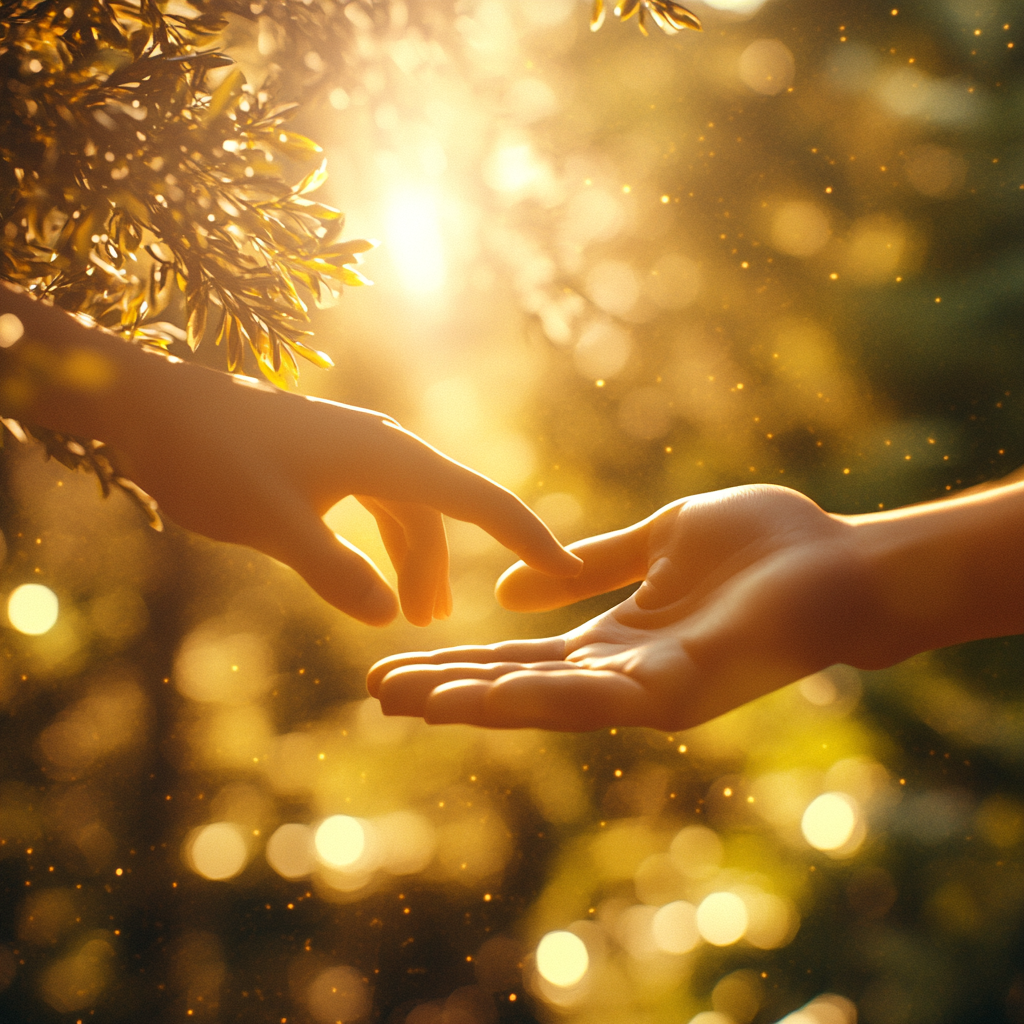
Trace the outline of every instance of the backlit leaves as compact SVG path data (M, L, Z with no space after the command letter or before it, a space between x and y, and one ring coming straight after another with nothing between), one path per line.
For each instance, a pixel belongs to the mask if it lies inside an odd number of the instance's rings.
M147 0L131 3L85 0L69 6L18 0L3 5L0 17L0 70L5 86L0 123L0 276L137 342L165 346L183 337L194 351L209 332L223 349L228 369L242 372L248 351L269 379L283 386L295 381L300 357L326 367L331 360L311 344L308 302L329 302L344 286L368 283L354 267L371 242L342 242L343 214L311 197L327 178L322 159L293 186L285 180L282 165L319 158L320 146L286 125L299 104L280 100L281 78L253 86L218 45L229 14L252 19L255 7L227 0L186 5ZM47 450L61 460L96 471L106 487L117 475L105 471L86 443L46 436ZM305 4L284 1L273 5L275 19L315 29Z
M344 217L337 210L308 198L327 178L323 162L290 188L278 172L281 158L304 161L321 153L318 144L284 126L298 104L276 102L274 82L253 89L228 57L213 47L230 6L210 7L193 17L170 13L154 2L138 8L123 4L98 2L57 11L49 5L15 5L0 29L0 62L13 100L0 115L0 210L4 231L0 252L0 275L53 298L62 308L89 313L100 324L146 342L155 338L148 326L174 316L184 294L183 318L190 348L198 347L209 323L231 318L258 364L282 383L291 375L295 357L308 354L308 310L303 293L320 302L365 279L349 267L369 245L338 246ZM227 352L228 367L241 370L245 358L232 345Z
M668 34L674 34L685 29L702 30L701 22L692 12L673 0L619 0L613 10L613 15L624 22L636 15L639 29L644 35L648 35L646 20L648 13L654 22ZM594 0L591 21L591 31L598 31L604 23L606 13L604 0Z

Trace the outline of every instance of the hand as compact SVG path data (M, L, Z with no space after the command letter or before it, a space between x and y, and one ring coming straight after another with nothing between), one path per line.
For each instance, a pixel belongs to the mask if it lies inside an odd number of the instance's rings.
M476 523L542 573L578 573L581 562L561 547L545 526L518 498L497 484L444 456L384 414L283 392L253 379L228 375L137 348L24 295L0 287L0 310L20 317L26 337L1 353L3 413L75 436L99 439L108 445L119 471L153 496L172 521L213 539L248 545L292 566L327 602L366 622L380 626L396 616L398 601L371 559L333 534L321 518L340 499L353 494L373 513L398 576L398 597L407 619L422 626L451 613L447 544L441 514Z
M584 562L583 571L573 579L549 579L520 563L504 573L496 588L500 603L516 611L544 611L643 580L637 592L611 610L558 637L401 655L382 660L369 671L368 686L387 714L421 716L431 723L461 722L487 726L587 730L611 726L643 725L671 731L695 726L756 697L841 660L866 666L888 658L863 638L873 607L852 529L842 517L828 515L806 497L785 488L759 485L714 492L674 502L639 524L569 546Z
M363 621L379 625L390 621L398 611L394 594L375 565L364 554L334 535L320 518L338 501L353 494L374 516L397 575L400 604L408 620L420 626L450 615L452 602L448 576L448 549L441 513L478 524L541 571L559 573L577 572L580 562L561 547L540 520L512 493L440 453L384 414L280 392L260 382L206 373L188 383L179 403L165 391L153 395L156 408L130 434L111 444L126 474L155 497L174 522L214 539L246 544L293 566L324 599Z

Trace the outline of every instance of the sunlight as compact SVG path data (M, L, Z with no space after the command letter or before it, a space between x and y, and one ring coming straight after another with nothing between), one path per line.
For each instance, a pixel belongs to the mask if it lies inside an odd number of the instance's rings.
M537 946L536 959L538 973L551 984L563 988L572 987L581 981L589 969L589 957L586 946L579 937L569 931L553 931L546 934Z
M804 837L811 846L822 851L836 850L844 846L850 839L857 825L858 813L855 802L847 794L836 792L822 794L810 803L804 813L801 825Z
M58 618L59 602L53 591L41 584L25 584L16 588L11 594L8 601L8 615L11 625L17 630L27 635L41 635L49 631L55 624Z
M195 832L188 848L188 858L196 873L209 880L227 880L239 874L246 865L248 854L247 844L240 828L231 822L216 822L201 828Z
M298 823L287 823L281 825L271 836L266 849L266 859L275 872L287 879L301 878L312 873L315 863L312 831L308 826Z
M11 313L0 314L0 348L8 348L19 340L24 335L24 328L19 318L15 315Z
M437 199L426 192L409 190L393 197L387 217L387 247L405 288L414 294L427 295L440 291L446 280L447 272Z
M739 941L747 931L748 923L748 912L744 901L735 893L723 891L713 893L706 897L697 908L696 923L701 936L712 945L727 946Z
M702 939L696 923L696 908L690 902L679 900L668 903L657 910L652 921L652 931L655 943L660 950L673 954L685 954L695 948Z
M316 830L314 842L317 855L327 866L335 868L346 868L356 863L363 854L366 843L366 836L362 823L353 817L342 815L334 815L324 820Z

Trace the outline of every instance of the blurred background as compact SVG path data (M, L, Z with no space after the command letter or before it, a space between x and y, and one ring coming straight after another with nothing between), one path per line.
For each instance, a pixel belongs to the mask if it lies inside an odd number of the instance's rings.
M1021 638L981 642L918 657L885 673L834 667L697 729L674 735L631 729L581 735L483 731L384 719L362 685L367 666L387 653L558 632L616 601L614 596L543 616L503 613L491 592L510 555L475 527L450 522L455 614L430 627L363 628L322 603L291 572L264 557L168 529L157 535L121 494L102 501L94 483L9 442L0 452L0 592L6 611L0 643L0 1020L167 1021L663 1024L917 1024L1024 1022L1024 705ZM298 47L270 14L230 24L225 45L254 83L274 69L310 96L294 123L324 147L330 179L321 194L347 212L346 235L381 239L363 268L375 284L316 314L317 343L338 365L302 373L304 392L385 411L441 449L517 491L565 541L624 526L685 494L754 481L795 486L832 512L858 513L936 498L1003 475L1024 463L1021 338L1024 83L1018 5L999 0L919 0L902 6L737 0L694 4L705 32L641 36L634 20L589 32L590 4L571 0L334 4L353 41L341 60L325 39ZM369 517L348 498L327 521L390 571Z

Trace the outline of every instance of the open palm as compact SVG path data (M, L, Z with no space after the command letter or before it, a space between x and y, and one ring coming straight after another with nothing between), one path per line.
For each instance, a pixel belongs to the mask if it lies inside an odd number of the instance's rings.
M572 579L552 579L518 563L500 579L497 590L500 603L516 611L544 611L640 581L642 586L619 605L561 636L395 656L372 667L367 683L387 714L423 716L429 722L463 722L487 726L586 730L615 725L641 725L673 730L697 725L751 699L841 659L867 665L878 659L870 650L856 649L870 605L848 525L793 490L756 484L675 501L634 527L575 543L569 549L584 559L583 573Z

